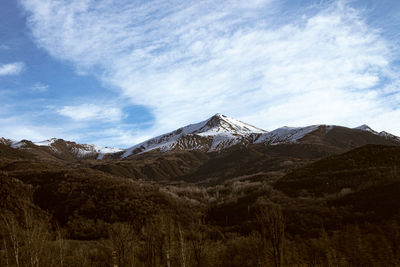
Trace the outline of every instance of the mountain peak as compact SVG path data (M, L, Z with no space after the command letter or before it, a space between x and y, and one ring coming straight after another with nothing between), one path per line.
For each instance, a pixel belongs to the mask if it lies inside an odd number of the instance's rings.
M235 135L233 136L242 135L248 135L254 133L265 133L266 131L251 125L238 120L227 116L220 113L217 113L209 119L196 124L192 124L182 128L183 133L196 134L205 136L224 135Z
M266 131L248 124L219 113L217 113L208 119L198 123L185 126L174 131L148 140L126 150L123 157L127 157L133 154L142 153L156 149L160 149L161 151L180 150L193 150L214 151L229 147L239 143L244 144L248 144L253 137L253 135L259 135L266 132Z
M219 117L220 118L227 117L227 116L221 113L217 113L213 116L211 117Z
M207 126L211 127L215 127L221 125L226 119L228 117L220 113L218 113L214 115L207 120L205 121Z
M353 128L354 129L365 131L370 132L376 134L377 134L377 132L367 125L366 124L362 124L364 125L361 125L357 127Z
M209 125L220 125L223 121L227 121L229 118L229 117L225 115L220 113L217 113L211 117L207 120L206 120Z

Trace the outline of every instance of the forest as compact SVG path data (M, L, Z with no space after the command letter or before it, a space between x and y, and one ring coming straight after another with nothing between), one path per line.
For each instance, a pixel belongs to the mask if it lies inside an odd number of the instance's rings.
M191 182L187 171L178 179L135 179L122 175L120 168L113 173L115 166L121 164L109 161L110 170L106 171L93 161L59 162L42 161L23 151L17 152L1 145L0 162L1 217L0 222L0 266L144 266L148 267L165 266L189 267L224 266L234 267L253 266L400 266L400 171L400 148L396 146L367 145L343 153L317 158L280 158L270 152L249 154L237 158L238 150L196 163ZM259 157L262 163L256 168L245 159ZM203 177L214 177L206 184ZM177 154L167 162L176 162ZM216 161L221 168L212 167ZM225 164L230 172L223 172ZM200 166L211 166L201 170Z

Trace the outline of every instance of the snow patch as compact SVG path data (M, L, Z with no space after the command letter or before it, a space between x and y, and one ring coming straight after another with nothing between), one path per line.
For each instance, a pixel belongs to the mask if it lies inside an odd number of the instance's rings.
M12 148L19 148L23 147L27 145L25 141L23 140L21 141L12 141L10 145Z
M98 154L96 159L103 159L105 155L106 154L117 153L123 151L122 149L106 147L102 147L95 145L90 145L82 144L84 145L79 145L72 147L71 148L71 152L75 154L79 157L82 158L88 156L86 155L94 154Z
M256 143L263 143L267 144L272 145L283 143L295 143L306 135L318 129L321 125L312 125L314 126L302 127L290 127L284 126L286 127L279 128L270 132L262 134L255 142Z
M9 145L8 146L12 144L14 141L15 143L15 141L1 137L0 139L0 143L5 145Z
M52 146L53 143L58 140L57 138L53 138L48 140L38 142L34 142L32 143L38 146L48 146L48 147Z

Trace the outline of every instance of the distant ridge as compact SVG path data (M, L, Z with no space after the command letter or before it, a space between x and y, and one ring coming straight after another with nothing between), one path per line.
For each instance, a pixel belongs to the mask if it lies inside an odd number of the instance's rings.
M45 156L45 154L49 154L59 159L77 159L90 158L103 159L105 155L110 154L114 154L123 151L122 149L105 147L101 147L96 145L80 144L74 142L61 139L54 138L38 142L33 142L25 139L18 141L12 140L10 139L0 138L0 143L10 146L12 148L17 149L28 150L38 155Z

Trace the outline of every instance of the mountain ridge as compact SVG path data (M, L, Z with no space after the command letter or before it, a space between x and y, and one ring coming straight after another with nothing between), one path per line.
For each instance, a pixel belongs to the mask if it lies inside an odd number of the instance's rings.
M53 138L46 140L37 142L33 142L29 140L24 139L19 141L3 138L0 138L0 143L8 146L12 148L30 151L37 155L49 154L59 159L81 159L90 158L103 159L106 155L110 154L114 154L123 151L122 149L105 147L101 147L96 145L88 144L80 144L72 141L68 141L63 139Z
M400 138L392 134L383 131L378 133L365 124L354 128L350 128L341 126L320 124L302 127L289 127L285 126L271 131L267 131L262 129L218 113L208 119L196 124L191 124L157 137L149 139L139 144L126 149L122 157L123 158L138 154L145 153L152 150L158 150L162 152L177 150L198 150L208 152L220 151L236 145L262 144L266 145L289 144L300 142L307 136L317 131L321 131L327 133L333 129L342 128L357 135L358 131L380 137L394 144L400 144Z
M4 144L17 149L28 149L35 146L55 154L64 152L77 159L84 158L93 158L101 160L110 156L115 157L127 158L131 156L153 151L165 152L172 151L186 151L195 150L203 152L218 152L236 145L245 146L256 144L270 145L304 143L336 143L341 140L343 142L351 136L349 143L357 143L356 138L359 135L368 140L362 144L372 142L372 143L381 142L377 139L381 138L383 143L394 144L400 144L400 137L394 135L384 131L378 132L364 124L355 128L351 128L340 126L319 124L302 127L290 127L284 126L271 131L267 131L236 119L218 113L208 119L198 123L190 124L168 133L160 135L128 148L124 149L102 147L95 145L80 144L73 142L55 138L39 142L32 142L28 140L15 141L10 139L0 138L0 143ZM336 136L330 131L337 132Z

